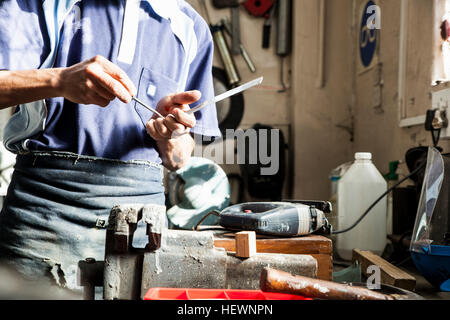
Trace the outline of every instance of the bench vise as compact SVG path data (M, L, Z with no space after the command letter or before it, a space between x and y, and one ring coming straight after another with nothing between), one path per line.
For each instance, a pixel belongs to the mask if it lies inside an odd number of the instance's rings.
M141 299L150 288L160 287L171 288L237 289L259 289L259 282L261 271L268 266L287 272L313 278L317 278L317 261L312 257L307 255L265 254L260 253L248 259L241 259L221 248L214 247L214 237L212 232L206 231L186 231L170 230L166 228L166 207L157 205L123 205L112 208L106 238L103 284L104 300L134 300ZM139 223L145 223L149 243L143 248L133 248L133 236Z

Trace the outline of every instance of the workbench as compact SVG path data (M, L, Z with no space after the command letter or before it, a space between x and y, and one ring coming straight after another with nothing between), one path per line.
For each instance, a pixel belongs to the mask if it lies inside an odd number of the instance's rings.
M318 268L317 278L323 280L332 280L333 265L332 252L332 241L326 237L314 235L292 238L279 238L257 235L256 245L258 253L272 253L295 254L310 255L317 260ZM224 248L229 252L236 252L234 234L224 230L218 229L214 231L214 243L216 247Z

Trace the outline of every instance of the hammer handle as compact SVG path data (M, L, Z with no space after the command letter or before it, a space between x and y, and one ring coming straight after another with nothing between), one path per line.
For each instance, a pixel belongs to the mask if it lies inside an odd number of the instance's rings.
M295 276L288 273L269 268L264 268L261 274L260 283L261 290L267 292L284 293L289 294L300 295L311 298L327 300L395 300L390 296L375 292L368 289L341 284L299 276Z
M214 7L218 9L233 7L235 7L239 6L242 1L238 0L213 0L212 2Z

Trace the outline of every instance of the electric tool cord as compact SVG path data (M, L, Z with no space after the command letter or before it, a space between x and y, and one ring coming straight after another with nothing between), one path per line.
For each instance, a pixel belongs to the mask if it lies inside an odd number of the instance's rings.
M390 188L377 199L361 216L354 224L347 228L342 230L334 231L330 232L333 234L340 234L345 233L355 228L368 214L380 201L396 188L411 177L420 172L426 165L426 163L423 163L411 173L400 181Z

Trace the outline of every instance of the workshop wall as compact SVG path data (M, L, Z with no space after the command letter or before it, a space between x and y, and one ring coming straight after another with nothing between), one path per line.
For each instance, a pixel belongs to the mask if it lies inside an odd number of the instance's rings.
M257 122L277 126L287 126L290 122L290 97L289 92L283 93L278 93L278 90L282 89L280 82L280 61L275 52L275 25L271 34L271 48L267 49L262 49L262 35L264 19L251 16L242 7L240 11L241 37L242 42L247 49L256 66L256 73L251 73L243 58L239 55L234 57L242 79L242 84L260 76L264 76L264 85L260 87L248 90L245 94L245 104L246 108L243 120L241 124L242 128L252 127ZM214 8L211 1L206 1L209 13L211 17L212 23L219 23L221 18L226 17L230 18L230 8L218 9ZM199 0L187 0L202 16L206 18ZM215 54L214 65L223 68L223 65L216 49ZM286 72L289 70L289 61L287 61Z
M294 147L291 143L291 135L292 87L286 92L278 93L282 88L280 79L281 71L281 61L275 52L276 30L275 26L272 27L271 38L271 45L269 49L262 48L264 18L252 17L242 6L240 12L241 39L256 67L256 74L250 71L242 56L233 56L240 73L243 83L264 75L264 85L245 91L245 111L243 119L240 125L240 129L247 129L258 123L271 126L282 131L289 146ZM221 18L226 17L230 18L230 9L215 9L211 0L206 2L212 24L219 23ZM285 83L290 87L291 62L293 58L289 57L284 61L284 75ZM201 4L200 0L188 0L192 7L206 19L206 15ZM239 165L229 165L225 164L221 167L228 173L240 173ZM292 175L288 171L284 191L284 197L289 197L289 179ZM223 69L222 62L216 48L215 53L214 65ZM226 148L224 158L227 152L234 152L234 148ZM245 195L245 200L251 200L249 196ZM226 37L230 44L230 38Z
M355 134L354 151L373 151L376 166L383 172L387 172L389 162L400 159L404 160L406 151L410 148L420 145L432 145L431 133L425 131L423 125L406 128L399 128L399 109L398 105L399 90L398 85L399 63L401 1L380 0L377 4L381 7L382 18L380 51L379 60L382 80L381 89L381 103L380 107L374 107L374 79L378 70L375 68L366 73L356 75ZM407 116L416 116L425 114L426 110L431 108L431 72L433 56L432 43L433 35L440 32L433 24L433 1L409 0L408 39L406 90L405 100L407 111ZM439 145L448 151L450 146L448 140L441 140ZM358 5L364 1L357 1Z
M331 170L344 162L352 161L355 152L372 152L375 164L382 173L386 173L390 161L403 160L407 149L421 145L432 145L431 134L421 125L405 128L399 127L399 66L401 1L380 0L375 2L381 9L381 24L378 62L367 70L360 70L359 65L359 34L361 19L361 7L367 0L326 1L323 78L323 88L320 87L321 76L320 59L320 11L321 1L295 0L295 47L293 59L293 87L295 143L295 197L303 199L327 199L330 189L328 175ZM423 115L431 106L431 72L433 56L433 34L439 32L433 23L433 1L409 0L408 25L409 30L406 72L405 97L408 118ZM442 139L439 145L448 151L450 145L448 141ZM399 170L405 174L407 170L403 164Z
M330 185L328 176L331 170L339 165L352 159L352 115L350 111L354 105L351 79L352 71L351 28L352 12L351 1L326 1L326 10L324 22L325 29L323 41L324 54L323 59L323 88L321 82L321 57L320 53L321 41L320 35L321 21L321 1L294 0L295 24L293 66L293 113L295 138L295 197L301 199L310 199L327 200L330 196Z
M285 80L289 85L289 91L280 94L280 60L275 53L275 27L272 32L271 49L262 49L262 34L264 19L252 17L242 7L240 16L242 41L256 65L257 73L251 73L242 57L235 57L243 82L264 75L264 86L251 89L245 93L245 112L240 127L245 129L259 123L273 126L282 130L293 153L293 172L288 172L284 196L289 197L289 177L293 179L293 198L327 200L330 195L329 173L334 168L345 162L353 160L354 153L360 151L373 152L375 165L384 173L388 170L388 163L393 160L402 159L409 148L419 145L431 145L430 133L424 131L423 126L399 128L398 87L401 1L377 0L382 12L381 38L378 61L372 68L363 72L358 68L358 42L360 7L366 0L294 0L294 43L293 54L285 63ZM431 106L429 77L433 53L430 49L433 30L433 1L409 0L409 25L414 36L408 39L409 45L407 75L407 106L413 116L423 113ZM230 17L230 9L215 9L210 1L206 0L213 24L219 21L223 16ZM239 165L222 165L227 173L239 173ZM199 0L187 0L197 11L205 16ZM222 63L216 51L215 65L222 68ZM450 146L448 141L439 143L447 152Z

